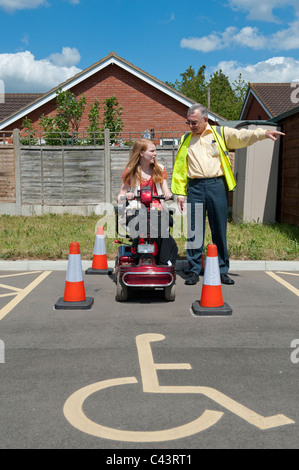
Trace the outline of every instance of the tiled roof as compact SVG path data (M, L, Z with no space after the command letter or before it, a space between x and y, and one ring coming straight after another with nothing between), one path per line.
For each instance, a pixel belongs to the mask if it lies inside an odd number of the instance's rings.
M4 103L0 102L0 121L4 120L7 117L13 114L23 108L27 107L31 103L43 95L39 93L4 93Z
M292 102L292 94L294 90L290 83L250 83L250 87L253 94L259 99L261 103L271 116L271 117L275 117L289 110L298 106L298 103Z

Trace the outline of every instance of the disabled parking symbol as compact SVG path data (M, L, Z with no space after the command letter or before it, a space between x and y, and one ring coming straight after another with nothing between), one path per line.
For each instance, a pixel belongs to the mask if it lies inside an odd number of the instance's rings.
M225 412L207 409L197 418L183 425L163 430L145 431L139 431L123 430L105 426L93 421L86 416L83 410L84 401L91 395L102 390L123 385L137 384L138 380L134 377L121 377L123 378L107 379L84 387L72 394L65 403L63 411L66 418L72 426L85 433L101 438L119 441L132 442L153 442L168 441L187 437L209 428L217 423ZM214 388L202 386L160 386L156 370L191 369L191 365L187 363L155 363L152 354L151 343L164 340L164 334L150 334L143 334L136 337L136 344L141 373L142 393L167 394L197 394L207 397L222 407L246 421L260 430L265 430L294 423L295 422L282 414L264 417L224 394Z

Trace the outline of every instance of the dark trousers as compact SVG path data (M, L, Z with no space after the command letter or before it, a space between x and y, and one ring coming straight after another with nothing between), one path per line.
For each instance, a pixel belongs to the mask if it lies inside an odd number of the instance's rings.
M220 273L226 273L229 269L229 258L227 248L227 240L226 236L227 228L228 204L228 195L226 183L224 177L216 178L189 179L188 184L187 208L188 212L188 221L190 232L187 241L187 258L189 262L190 271L200 275L201 267L201 258L204 243L206 214L207 213L212 236L212 241L217 247L219 263ZM198 243L191 243L197 238L201 240L200 246ZM200 229L202 232L202 237L198 236ZM196 206L197 203L202 204L202 206ZM192 233L197 235L192 237Z

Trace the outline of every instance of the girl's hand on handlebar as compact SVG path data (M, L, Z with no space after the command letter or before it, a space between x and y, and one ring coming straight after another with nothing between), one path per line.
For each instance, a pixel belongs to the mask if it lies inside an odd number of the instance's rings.
M133 192L127 192L126 194L126 198L127 200L131 200L134 199L135 196Z
M125 203L126 200L131 200L135 198L134 193L130 192L125 192L127 193L120 193L118 196L117 201L120 205L121 204Z

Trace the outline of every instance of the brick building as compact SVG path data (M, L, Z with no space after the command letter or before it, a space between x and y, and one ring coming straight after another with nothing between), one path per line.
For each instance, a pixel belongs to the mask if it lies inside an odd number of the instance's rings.
M169 131L182 131L186 129L185 122L187 109L194 101L170 87L112 52L109 55L55 88L42 95L36 95L32 101L28 95L28 102L17 110L12 96L10 96L11 107L8 102L5 109L0 110L0 130L9 131L15 128L22 129L22 121L26 117L31 120L35 129L40 131L39 121L42 114L48 115L55 114L56 106L56 92L60 87L63 91L69 90L77 97L85 95L87 102L84 114L80 124L79 132L85 131L89 125L88 114L90 107L97 98L101 104L100 117L101 123L103 115L103 100L114 95L123 109L121 117L124 125L123 132L142 132L146 130ZM210 112L209 118L212 124L220 117L214 113Z

